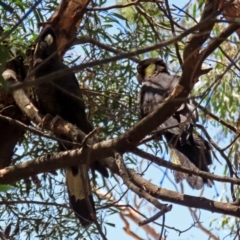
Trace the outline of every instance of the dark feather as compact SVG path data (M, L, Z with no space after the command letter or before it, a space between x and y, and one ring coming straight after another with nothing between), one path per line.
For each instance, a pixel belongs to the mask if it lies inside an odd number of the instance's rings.
M164 134L170 149L171 155L174 163L184 166L191 169L199 169L203 171L209 172L208 165L212 164L211 149L211 144L207 141L194 130L194 126L198 119L198 115L194 105L192 104L191 100L186 100L186 102L181 105L172 116L159 126L159 130L176 125L176 127L167 130ZM165 100L178 84L180 78L177 76L173 76L169 74L166 64L160 59L147 59L138 64L138 79L141 79L142 85L139 97L140 104L141 116L144 117L157 108L159 104ZM201 189L205 183L212 187L213 182L207 179L192 175L190 176L187 174L175 171L174 176L177 183L185 179L186 179L190 186L196 189Z
M80 88L74 73L72 73L48 82L42 84L35 87L36 98L38 103L38 106L42 114L50 114L53 116L59 116L65 120L75 125L86 134L90 133L93 129L90 123L88 122L85 111L85 106ZM95 212L94 202L91 193L91 189L85 164L79 166L74 166L66 170L66 175L67 185L70 197L70 202L76 214L79 218L82 225L85 226L93 221L90 211L86 206L86 199L89 198L93 211ZM57 47L56 36L53 29L49 26L46 26L39 36L34 56L34 66L39 68L36 71L34 78L39 78L60 70L70 69L60 61L57 54L56 55ZM108 177L108 171L99 161L95 161L91 166L92 169L100 172L104 177ZM72 149L72 146L59 144L60 146L60 150ZM53 56L49 61L44 62L49 56ZM58 136L64 139L67 137Z

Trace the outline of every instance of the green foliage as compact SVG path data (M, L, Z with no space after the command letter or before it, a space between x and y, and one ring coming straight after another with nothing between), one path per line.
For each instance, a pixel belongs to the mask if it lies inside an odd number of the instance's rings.
M12 189L13 189L13 187L9 185L0 185L0 192L6 192Z

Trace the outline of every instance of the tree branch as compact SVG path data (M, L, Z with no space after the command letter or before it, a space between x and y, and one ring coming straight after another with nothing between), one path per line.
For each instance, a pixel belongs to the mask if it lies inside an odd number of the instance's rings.
M159 166L162 166L167 168L170 169L183 172L185 173L192 174L203 177L203 178L207 178L218 181L223 182L227 182L235 184L240 185L240 179L229 177L224 177L216 175L203 171L192 169L187 168L180 165L175 164L162 159L144 151L137 148L133 151L132 152L142 158L147 159L152 162L153 162Z
M123 52L119 50L107 45L100 42L95 39L94 39L89 36L83 36L79 38L75 39L72 45L74 46L75 45L81 44L90 43L94 45L98 46L98 47L110 52L117 54L124 54ZM141 60L135 57L131 56L128 58L137 63L139 63Z
M228 215L238 217L240 216L240 207L232 205L233 204L228 203L224 203L210 200L206 198L201 197L197 197L184 194L182 194L165 189L155 185L148 181L144 179L135 172L132 170L128 170L131 181L141 188L144 186L145 190L146 191L152 196L159 199L180 205L188 207L203 209L209 211Z
M202 111L203 111L204 114L210 117L223 125L235 133L237 133L238 132L236 128L232 125L228 123L208 110L208 109L204 107L194 100L193 99L193 103Z
M136 5L141 2L155 2L152 0L136 0L129 3L125 4L114 5L106 7L98 8L99 7L89 8L88 7L87 11L104 11L112 9L122 8L129 7L129 6ZM164 0L158 0L158 2L164 2Z

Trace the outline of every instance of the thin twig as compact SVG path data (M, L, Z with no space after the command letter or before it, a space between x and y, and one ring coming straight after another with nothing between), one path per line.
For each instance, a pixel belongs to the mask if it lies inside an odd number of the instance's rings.
M99 131L100 127L97 127L93 129L90 133L86 135L82 141L82 144L81 144L84 148L86 146L89 139L91 138Z
M172 209L172 205L170 205L166 206L166 210L165 208L162 212L162 210L156 213L156 214L149 218L140 222L139 221L139 226L142 226L149 223L153 222L163 215L167 212L171 210Z
M193 99L193 103L201 110L207 115L223 125L235 133L237 133L238 132L236 128L232 125L228 123L208 110L208 109L204 107L194 100Z
M104 11L112 9L115 9L128 7L134 5L135 5L141 2L155 2L152 0L135 0L137 1L133 1L129 3L125 4L114 5L106 7L98 8L99 7L90 8L85 9L88 11ZM165 2L162 0L158 0L158 2Z
M163 237L163 233L165 225L165 214L163 214L162 223L161 234L160 232L159 240L163 240L164 238Z
M173 36L175 37L176 36L175 29L173 21L173 19L169 5L169 4L168 0L165 0L165 2L168 14L167 15L167 16L169 20ZM182 68L183 64L183 61L180 54L178 42L175 42L174 44L176 52L177 58L178 56L179 63Z

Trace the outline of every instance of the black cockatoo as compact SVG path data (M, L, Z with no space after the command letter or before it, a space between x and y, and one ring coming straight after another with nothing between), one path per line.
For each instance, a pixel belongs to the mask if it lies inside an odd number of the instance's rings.
M85 111L85 106L83 100L81 91L74 73L72 73L48 82L39 85L35 87L36 100L39 108L42 114L50 114L53 116L59 116L63 119L75 125L85 133L90 133L93 129L87 118ZM66 181L70 199L70 203L76 215L80 220L82 226L86 227L94 221L93 217L85 199L89 198L90 203L94 212L95 210L90 183L88 177L88 170L86 165L80 165L78 166L74 166L66 169ZM64 69L68 69L68 67L62 63L57 54L57 41L55 32L52 27L48 25L41 32L37 40L33 58L33 63L35 72L34 79L36 79ZM108 171L99 161L95 161L91 166L91 169L99 171L104 177L108 177ZM72 149L72 146L59 144L60 150ZM56 54L49 60L43 62L54 53ZM63 139L67 139L62 136L57 136Z
M177 125L178 127L170 128L163 133L165 137L169 148L172 159L175 164L181 165L191 169L199 169L203 171L209 172L208 165L212 164L211 147L210 143L206 140L193 129L198 117L195 107L190 100L186 100L186 102L181 105L173 115L160 125L158 129L163 129L168 127ZM146 116L151 112L154 111L158 104L163 102L165 100L178 84L180 77L171 75L169 74L166 63L161 58L149 58L139 63L137 67L138 72L137 77L138 81L142 85L139 96L140 110L142 118ZM209 186L213 185L213 181L194 175L190 175L182 172L174 171L174 177L177 184L185 178L192 188L197 189L202 189L205 182Z

